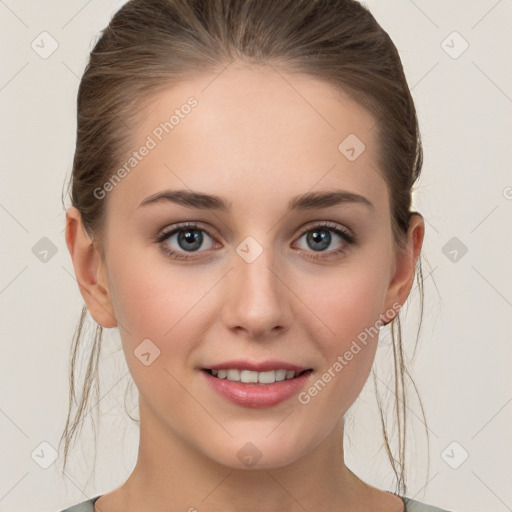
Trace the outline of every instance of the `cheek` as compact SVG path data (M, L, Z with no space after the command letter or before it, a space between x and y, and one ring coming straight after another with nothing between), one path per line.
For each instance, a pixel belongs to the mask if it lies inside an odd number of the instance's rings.
M155 257L154 252L145 249L131 254L111 253L111 270L109 280L111 288L113 305L122 339L128 365L134 372L138 372L140 365L137 357L143 346L142 342L149 339L157 348L145 342L158 356L152 367L164 367L174 374L183 372L204 335L203 331L208 328L209 320L215 317L212 300L219 277L215 272L200 272L192 266L184 266L172 265L162 257Z
M379 266L374 261L372 267L365 264L342 269L326 281L323 287L318 285L323 281L317 277L315 288L311 288L305 301L316 314L314 321L315 329L309 332L323 356L324 366L319 371L315 381L317 383L308 395L313 400L317 401L316 406L321 407L321 403L330 407L335 404L331 414L338 414L350 407L361 391L367 379L374 360L379 334L379 320L385 297L385 288L383 280L384 265Z
M375 324L382 312L386 294L385 279L385 266L374 262L370 264L351 265L323 275L318 274L302 281L302 290L297 295L305 297L304 301L316 315L320 326L317 335L326 347L340 349L367 328Z
M203 281L199 283L195 280L191 271L181 270L169 264L161 256L155 257L154 251L146 248L129 253L118 253L112 251L109 271L113 305L117 320L121 323L120 329L127 331L132 335L161 338L172 329L181 321L188 322L187 313L205 292L208 283Z
M201 328L201 315L205 313L201 300L214 285L214 278L194 279L193 272L174 268L162 258L156 258L152 255L151 261L147 254L151 252L147 250L128 254L112 251L109 270L109 280L114 310L116 317L128 367L141 394L150 402L173 405L170 397L182 395L182 391L174 376L180 381L189 356L196 340L201 338L197 331Z

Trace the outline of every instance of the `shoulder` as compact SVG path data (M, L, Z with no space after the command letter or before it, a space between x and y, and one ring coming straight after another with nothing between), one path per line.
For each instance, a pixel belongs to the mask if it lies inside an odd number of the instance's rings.
M435 506L423 503L407 497L403 497L406 507L406 512L453 512ZM89 500L84 501L66 509L60 512L94 512L94 503L98 500L100 496L96 496L96 497Z
M93 498L82 502L65 509L60 512L95 512L94 507L94 503L98 500L100 496L97 496Z
M406 507L404 512L454 512L450 511L435 506L423 503L407 497L403 497Z

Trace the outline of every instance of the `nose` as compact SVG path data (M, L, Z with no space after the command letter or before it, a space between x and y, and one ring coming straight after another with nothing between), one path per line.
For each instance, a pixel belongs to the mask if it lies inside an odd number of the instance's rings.
M272 250L264 249L262 253L251 263L236 253L234 254L233 269L227 274L228 284L226 288L226 298L222 313L223 322L229 329L252 339L267 340L281 334L290 328L293 316L290 301L293 296L286 279L286 275L283 268L278 269L273 263Z

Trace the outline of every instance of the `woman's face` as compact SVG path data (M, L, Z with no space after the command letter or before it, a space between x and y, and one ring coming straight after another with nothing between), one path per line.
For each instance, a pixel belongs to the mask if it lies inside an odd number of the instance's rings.
M325 83L303 75L293 75L267 67L232 66L216 75L200 76L158 94L145 109L141 121L134 129L133 152L126 156L124 171L95 193L107 203L104 276L107 293L121 336L129 369L139 391L142 425L156 436L166 436L183 443L220 464L242 468L259 458L259 468L286 465L316 448L337 425L362 390L376 353L380 314L395 313L410 289L413 265L404 281L403 262L393 251L388 190L378 168L375 120L363 108ZM288 366L311 370L300 377L271 384L249 384L224 380L218 366L232 368L227 377L236 379L241 368L244 379L281 379ZM220 197L227 207L219 208L220 199L187 200L191 193ZM169 232L186 222L194 224L174 233ZM184 192L173 201L170 193L179 190ZM340 195L317 200L325 193ZM218 369L217 378L206 370Z

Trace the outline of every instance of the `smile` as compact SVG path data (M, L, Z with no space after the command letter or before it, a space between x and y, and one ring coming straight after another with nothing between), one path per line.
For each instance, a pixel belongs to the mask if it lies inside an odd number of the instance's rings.
M205 369L211 375L219 379L225 379L234 382L240 382L250 384L272 384L274 383L292 379L312 370L306 370L299 372L293 370L281 369L265 371L261 371L261 372L243 369Z
M205 378L207 386L223 399L239 406L253 408L268 408L290 399L295 396L306 387L314 371L312 368L303 367L280 361L253 362L240 360L231 360L210 368L201 368L201 373Z

